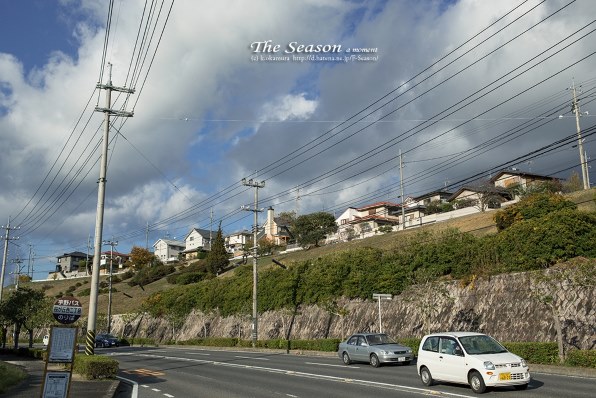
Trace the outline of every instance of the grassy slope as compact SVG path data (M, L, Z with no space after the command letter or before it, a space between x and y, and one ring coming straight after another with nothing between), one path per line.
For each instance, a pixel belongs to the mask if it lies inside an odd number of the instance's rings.
M354 241L336 244L280 255L275 255L274 258L286 264L303 261L324 256L331 253L361 247L372 247L384 249L392 249L399 244L399 238L405 234L415 234L424 229L438 230L448 228L456 228L463 232L469 232L482 235L497 232L493 219L495 211L488 211L484 213L474 214L436 224L432 224L410 230L395 232ZM155 293L173 287L164 278L141 288L137 286L131 287L124 281L113 285L118 291L112 294L112 314L118 314L135 312L146 298ZM79 282L89 281L76 289L72 295L78 298L83 303L83 313L88 314L89 296L82 296L77 293L84 289L89 288L90 278L65 280L37 282L28 284L36 288L47 287L46 295L53 297ZM596 188L586 192L582 191L570 194L569 198L577 203L579 208L586 211L596 211ZM100 294L98 302L98 313L106 314L108 305L108 294ZM271 261L271 257L264 257L259 260L259 268L270 267L275 267ZM222 276L233 276L234 269ZM106 276L101 276L100 281L106 280Z

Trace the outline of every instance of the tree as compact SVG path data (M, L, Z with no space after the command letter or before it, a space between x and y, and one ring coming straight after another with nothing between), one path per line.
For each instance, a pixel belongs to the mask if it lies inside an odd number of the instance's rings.
M0 302L0 314L2 314L3 324L10 323L14 324L14 348L18 349L18 337L23 326L29 319L35 319L37 311L42 311L47 308L40 304L44 301L45 296L43 292L31 289L28 286L11 292L7 299Z
M159 265L160 261L155 255L148 250L137 246L133 246L130 253L130 258L132 262L136 268L142 268L148 266Z
M265 237L258 241L258 256L271 254L273 251L277 246L274 241L266 237Z
M277 223L282 225L286 225L290 227L291 230L296 222L297 216L295 211L291 211L289 212L281 212L276 218Z
M573 171L570 175L568 179L562 184L563 186L563 191L568 193L571 192L579 191L583 189L583 184L581 180L577 171Z
M332 214L325 212L317 212L311 214L299 216L294 225L294 231L296 235L298 244L299 244L303 247L310 245L319 246L319 242L329 234L337 232L338 227Z
M574 287L575 295L581 288L591 292L596 286L596 266L593 260L579 257L565 264L559 264L543 271L539 271L533 274L532 281L529 285L529 291L531 296L539 302L549 308L552 318L556 333L560 362L563 363L566 357L566 348L563 336L563 328L561 320L563 312L561 294L565 285Z
M529 219L542 217L552 212L565 209L577 209L577 205L573 202L566 199L561 195L549 193L537 193L522 198L519 202L504 209L497 212L494 217L497 228L501 231L513 225L514 223Z
M227 268L229 264L229 256L225 248L225 242L223 237L220 223L216 236L211 246L211 249L208 254L206 258L206 263L208 268L213 274L217 274L221 271Z
M425 214L428 215L439 213L448 212L454 210L453 204L451 203L446 203L440 200L433 200L428 204L426 205Z

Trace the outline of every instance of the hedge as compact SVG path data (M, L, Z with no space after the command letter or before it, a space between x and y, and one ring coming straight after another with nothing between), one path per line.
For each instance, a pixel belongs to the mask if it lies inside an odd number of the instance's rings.
M508 342L503 344L509 351L523 358L530 363L539 364L559 364L558 349L557 343L551 342Z
M568 352L567 357L565 364L570 366L579 367L596 368L596 350L573 350Z
M117 374L119 370L119 363L114 359L99 355L88 356L86 355L75 355L75 359L73 368L73 372L77 373L87 379L114 378Z

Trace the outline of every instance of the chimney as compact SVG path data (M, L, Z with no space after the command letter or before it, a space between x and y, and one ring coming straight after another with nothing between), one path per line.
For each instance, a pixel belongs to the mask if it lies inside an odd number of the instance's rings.
M271 238L273 238L274 234L274 209L270 206L267 211L267 215L268 231L266 231L266 235Z

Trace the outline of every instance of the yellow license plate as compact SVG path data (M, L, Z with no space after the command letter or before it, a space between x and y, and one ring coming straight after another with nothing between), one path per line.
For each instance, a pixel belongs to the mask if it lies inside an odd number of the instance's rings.
M499 380L511 380L511 373L509 372L505 372L507 373L500 373L499 376Z

